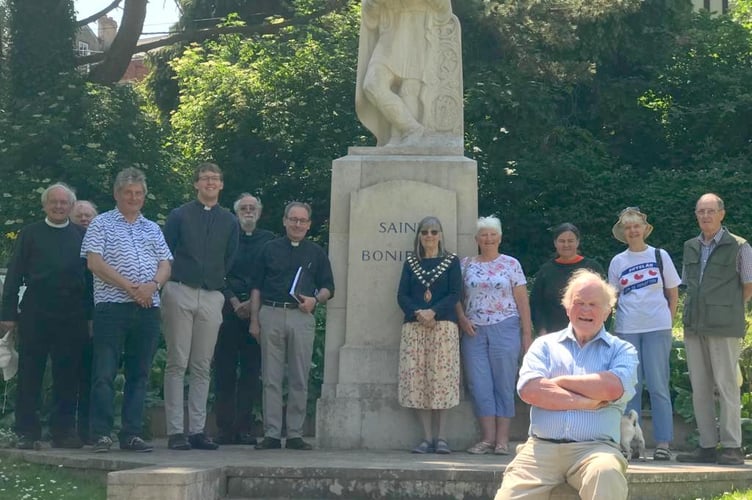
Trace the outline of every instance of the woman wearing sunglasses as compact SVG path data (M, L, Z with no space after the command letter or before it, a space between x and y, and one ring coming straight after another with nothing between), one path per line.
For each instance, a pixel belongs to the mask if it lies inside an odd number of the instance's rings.
M672 458L669 446L673 438L673 419L669 388L670 367L669 362L672 339L672 325L678 303L678 286L681 280L667 251L653 247L644 242L654 228L647 221L647 216L637 207L628 207L621 212L618 220L612 229L613 236L619 241L628 245L627 249L614 257L609 266L609 282L619 291L613 333L635 346L639 356L638 379L635 395L627 406L626 411L634 410L641 416L643 380L647 386L650 401L654 438L656 445L653 459L667 461Z
M458 307L459 324L464 334L461 341L463 361L470 391L473 397L475 412L481 427L482 439L466 451L472 454L494 453L500 455L509 455L509 432L511 421L515 414L515 382L521 348L526 352L532 341L532 327L525 275L519 262L515 258L499 253L502 235L501 223L498 218L491 216L478 218L475 238L480 251L479 255L463 259L461 265L463 277L463 296L462 307Z
M447 251L444 246L441 222L436 217L430 216L420 221L413 247L413 252L404 263L398 290L398 302L405 315L401 336L399 359L398 400L401 406L416 409L423 431L423 439L411 452L422 454L433 452L444 454L451 453L445 434L446 410L459 405L459 340L456 309L461 289L461 273L457 256Z

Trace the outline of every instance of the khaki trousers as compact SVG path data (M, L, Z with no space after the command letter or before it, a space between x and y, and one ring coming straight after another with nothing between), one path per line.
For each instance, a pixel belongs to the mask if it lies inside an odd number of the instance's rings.
M692 387L693 407L700 437L699 443L702 448L717 447L719 435L716 425L715 403L717 398L720 408L718 421L720 432L720 445L725 448L740 448L742 442L740 404L740 391L737 379L737 369L741 348L741 338L725 337L685 335L684 339L690 380ZM718 397L714 396L717 388Z
M502 485L495 496L495 500L519 499L548 499L552 490L558 485L566 482L579 492L580 498L584 500L623 500L627 498L628 489L625 474L627 463L616 444L598 441L557 444L530 437L527 442L519 446L517 454L504 472Z
M298 309L277 308L263 305L259 313L259 318L261 331L260 340L262 361L263 409L264 433L266 437L278 439L282 438L283 410L283 381L287 364L288 385L286 419L286 438L301 437L307 408L308 379L310 370L315 332L315 317Z
M222 309L225 299L221 292L192 288L180 283L168 281L164 287L161 299L163 330L167 348L167 359L164 380L164 393L167 435L184 433L184 413L183 409L185 372L189 367L188 420L188 434L195 434L204 432L206 418L206 407L209 389L211 365L219 328L222 322Z

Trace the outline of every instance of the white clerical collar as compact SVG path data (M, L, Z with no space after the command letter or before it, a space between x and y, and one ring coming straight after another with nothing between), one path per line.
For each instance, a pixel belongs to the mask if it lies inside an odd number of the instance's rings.
M54 228L64 228L68 226L70 222L67 218L65 222L60 224L56 224L52 222L46 216L45 220L46 224Z
M291 246L296 247L297 247L301 244L300 243L299 241L294 241L290 240Z

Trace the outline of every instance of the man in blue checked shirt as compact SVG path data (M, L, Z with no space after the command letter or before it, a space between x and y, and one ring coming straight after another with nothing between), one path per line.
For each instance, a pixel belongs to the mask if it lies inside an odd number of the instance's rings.
M90 401L90 436L95 441L93 452L107 452L113 444L111 436L114 414L114 380L122 358L124 366L125 380L122 408L122 424L119 436L119 449L137 452L151 452L153 447L141 438L147 384L160 330L160 297L158 292L170 276L172 255L158 225L144 217L141 212L147 192L145 175L138 169L126 168L117 175L114 185L116 208L98 216L90 223L83 240L81 252L94 276L93 351L92 383Z
M529 438L506 469L496 500L516 498L548 498L552 489L559 484L566 482L576 489L582 499L626 499L628 491L625 475L627 464L619 449L620 433L620 420L627 403L634 396L637 377L638 356L632 345L606 332L603 325L616 301L616 291L596 273L583 269L574 273L567 286L562 302L570 321L566 329L537 338L524 357L517 386L521 399L531 405Z

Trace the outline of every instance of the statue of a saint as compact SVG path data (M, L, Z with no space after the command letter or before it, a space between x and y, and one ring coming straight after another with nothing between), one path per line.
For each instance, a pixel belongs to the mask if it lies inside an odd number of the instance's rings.
M462 80L460 32L459 22L452 12L450 0L363 0L356 92L356 109L359 119L377 138L377 146L416 146L438 144L456 146L462 144Z

